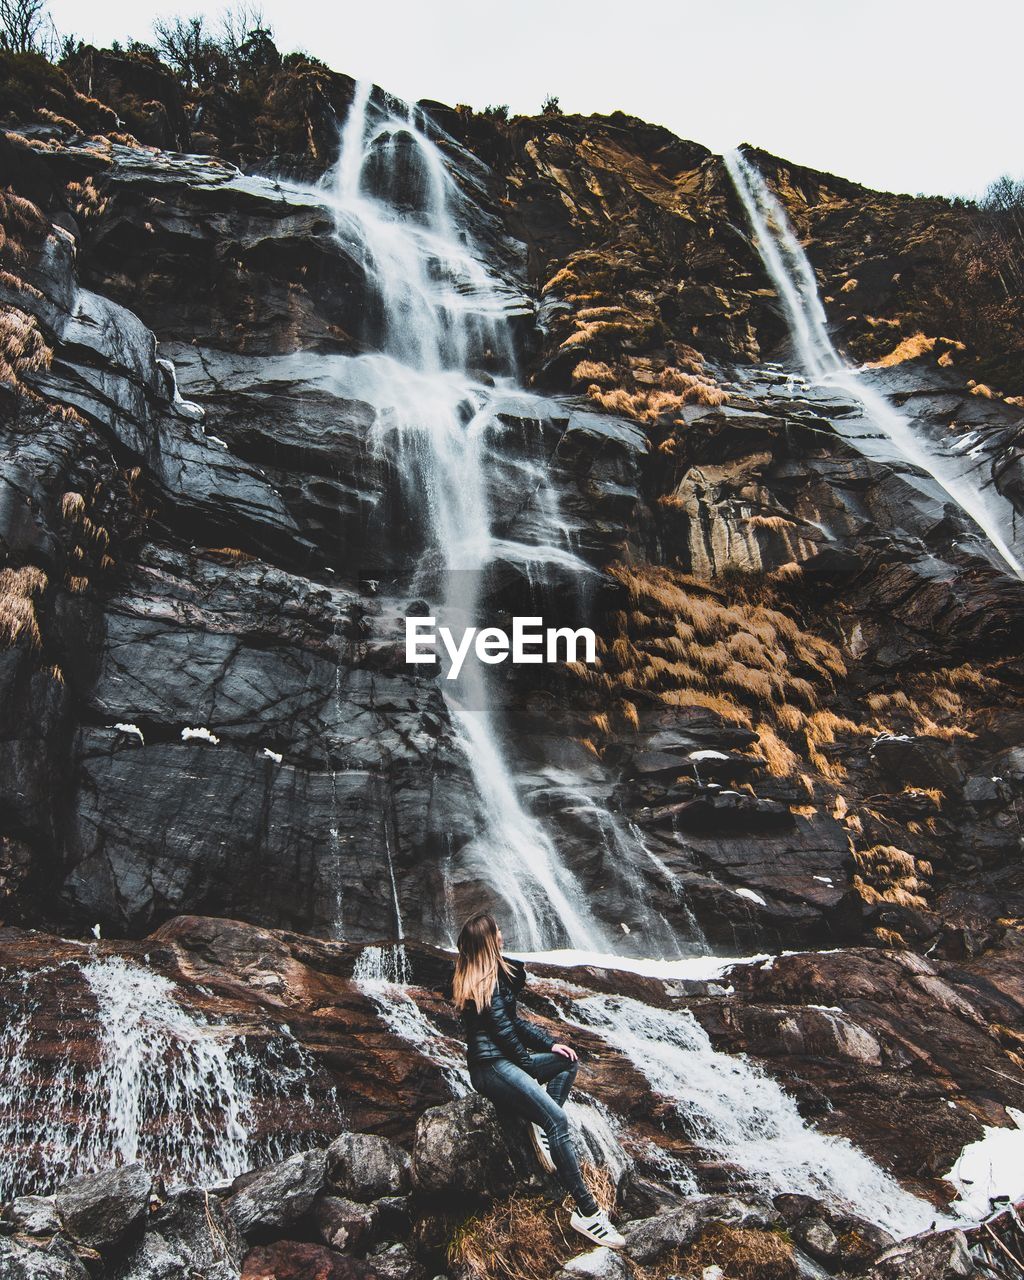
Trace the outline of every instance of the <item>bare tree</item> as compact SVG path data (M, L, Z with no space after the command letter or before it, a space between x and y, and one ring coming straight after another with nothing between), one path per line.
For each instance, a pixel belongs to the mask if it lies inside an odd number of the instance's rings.
M207 28L205 19L200 13L190 17L178 17L156 20L153 26L157 51L166 62L190 85L197 86L211 80L214 67L220 56L220 50Z
M46 41L51 25L46 9L46 0L0 0L0 47L15 53L39 52Z
M225 9L221 18L220 35L218 42L225 53L234 60L238 58L250 37L257 32L263 32L272 37L272 29L267 26L262 5L252 4L243 1Z

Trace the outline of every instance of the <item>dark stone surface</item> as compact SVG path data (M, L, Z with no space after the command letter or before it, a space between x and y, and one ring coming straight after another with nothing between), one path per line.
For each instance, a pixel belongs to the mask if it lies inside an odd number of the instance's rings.
M247 1235L280 1230L292 1224L309 1210L324 1184L326 1176L326 1154L322 1149L297 1153L278 1163L266 1167L234 1188L225 1203L225 1211L240 1233Z
M56 1195L54 1205L65 1233L77 1242L100 1251L111 1250L140 1228L147 1214L153 1177L141 1164L129 1164L101 1173L83 1176L64 1185Z
M415 1186L425 1194L475 1201L508 1192L515 1183L516 1177L509 1151L493 1104L479 1095L471 1094L464 1098L426 1111L417 1122L412 1167Z
M328 1177L331 1184L348 1197L364 1203L383 1198L401 1196L410 1189L410 1159L400 1147L384 1138L371 1134L343 1133L328 1147L327 1158Z

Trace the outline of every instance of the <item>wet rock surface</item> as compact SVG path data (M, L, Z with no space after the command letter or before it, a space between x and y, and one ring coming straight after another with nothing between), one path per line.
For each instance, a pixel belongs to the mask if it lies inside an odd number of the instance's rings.
M934 924L968 929L994 896L1015 919L1013 802L1021 786L1008 716L1019 688L1010 639L1024 620L1021 588L986 562L985 547L940 489L876 443L857 406L764 358L772 333L750 249L736 234L722 171L706 152L624 118L614 123L559 120L538 150L519 126L511 152L449 150L484 241L523 298L546 280L565 306L526 366L556 395L509 402L504 431L486 440L496 536L520 536L538 519L540 498L521 479L542 466L579 551L599 573L565 619L590 624L622 660L605 661L604 692L545 668L519 668L494 687L523 801L551 827L562 857L611 929L625 922L639 951L664 945L659 929L624 901L623 858L675 933L699 942L679 908L680 892L695 906L705 940L728 950L883 935L929 945ZM37 608L47 663L18 646L5 657L4 697L17 727L5 744L18 854L8 878L11 910L22 918L143 933L178 912L217 913L328 936L376 938L394 931L396 909L413 935L441 940L453 884L457 903L485 890L471 868L451 867L485 820L441 688L402 661L401 619L414 602L422 529L359 385L361 269L321 190L240 175L221 160L113 146L107 154L73 142L36 155L12 140L12 156L35 184L90 180L104 199L76 234L53 230L23 269L34 294L7 287L5 301L39 317L55 355L30 377L49 403L73 407L81 421L59 421L33 401L4 436L11 480L4 539L12 561L37 560L49 578ZM733 610L765 593L813 645L834 644L845 668L820 670L806 645L785 673L767 672L784 721L758 703L766 675L731 637L730 659L696 679L680 636L639 636L652 605L605 571L620 558L689 573ZM972 393L956 370L926 353L873 375L926 432L960 431L1008 478L1019 409ZM647 237L654 260L621 265L635 290L687 245L661 285L683 298L649 330L632 293L620 318L580 319L575 290L609 287L591 244L596 224ZM855 856L883 843L931 865L932 923L863 899ZM496 621L525 607L556 613L560 591L535 594L512 565L486 585ZM496 185L501 170L532 175L505 228L530 246L525 263L498 251ZM628 398L668 377L725 390L649 414ZM568 182L557 156L573 154L613 181L602 196ZM689 716L717 692L689 749L727 757L691 765L664 735L684 742ZM611 819L594 819L550 778L569 767ZM674 878L668 883L620 832L635 822ZM853 187L818 185L821 208L857 199ZM684 373L683 340L704 352L705 373ZM718 274L716 287L687 283L685 271ZM841 725L814 718L822 700Z
M125 1202L105 1216L109 1225L118 1216L117 1241L107 1229L102 1253L87 1247L59 1221L37 1221L38 1232L0 1237L0 1257L13 1280L130 1280L176 1280L186 1274L194 1280L241 1280L245 1277L366 1280L424 1280L444 1265L438 1254L436 1196L414 1192L411 1215L401 1223L374 1217L373 1207L345 1200L312 1184L299 1205L293 1177L283 1177L285 1167L324 1167L324 1150L308 1150L284 1164L252 1170L239 1181L260 1191L259 1243L246 1245L236 1228L241 1191L185 1187L169 1194L155 1190L143 1220L133 1221L130 1235L124 1234L133 1213ZM822 1276L918 1277L923 1280L992 1275L978 1228L924 1233L895 1245L887 1233L810 1197L779 1196L775 1203L755 1195L713 1195L681 1198L652 1218L622 1219L626 1242L622 1255L604 1248L575 1253L564 1235L547 1263L559 1277L592 1276L615 1280L633 1274L636 1266L707 1276L708 1247L717 1248L729 1266L772 1265L777 1275ZM477 1184L476 1213L498 1213L529 1190L515 1178ZM58 1189L55 1202L84 1201L111 1204L111 1176L103 1173ZM466 1275L465 1242L484 1219L465 1215L466 1202L448 1200L450 1210L460 1203L447 1228L458 1227L450 1275ZM454 1161L474 1160L475 1131L454 1129L447 1146ZM467 1116L466 1108L451 1104L444 1110L451 1121ZM439 1125L438 1109L421 1117L420 1129ZM1006 1214L994 1224L1004 1234L1012 1219ZM502 1143L501 1130L495 1125L492 1141ZM552 1202L542 1213L559 1213ZM373 1135L349 1134L351 1140Z

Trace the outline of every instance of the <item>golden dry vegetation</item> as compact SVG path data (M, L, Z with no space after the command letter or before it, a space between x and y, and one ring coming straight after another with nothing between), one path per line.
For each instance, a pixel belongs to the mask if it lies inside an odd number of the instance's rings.
M23 380L33 372L49 368L53 354L42 333L34 316L16 307L0 307L0 382L5 382L21 396L32 399L38 399L36 394Z
M484 1212L469 1219L455 1232L448 1249L449 1260L457 1273L469 1280L549 1280L568 1259L581 1251L581 1240L568 1226L568 1211L542 1196L517 1196L497 1202ZM615 1190L607 1172L585 1161L582 1170L586 1181L601 1207L610 1210L614 1207Z
M573 673L602 693L605 708L591 720L597 736L638 723L638 698L654 698L668 706L703 708L758 733L758 751L770 773L782 777L798 773L806 760L827 779L839 781L844 772L826 750L839 737L867 731L822 706L848 668L837 645L804 628L791 612L745 595L742 586L721 587L660 566L618 563L608 570L625 588L630 606L613 616L614 633L604 639L597 668L576 664Z
M34 566L26 566L19 569L7 567L0 570L0 642L9 646L15 644L23 636L27 637L30 646L37 649L41 646L42 640L36 606L38 598L47 587L47 576L42 570Z

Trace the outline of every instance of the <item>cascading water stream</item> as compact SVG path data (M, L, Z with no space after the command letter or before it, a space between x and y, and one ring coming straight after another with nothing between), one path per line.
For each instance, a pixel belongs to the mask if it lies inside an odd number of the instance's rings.
M725 1162L741 1168L756 1188L771 1195L787 1192L808 1194L855 1212L901 1236L925 1229L940 1216L934 1208L904 1190L897 1182L848 1140L819 1132L803 1120L793 1099L773 1080L744 1059L715 1051L704 1029L689 1012L653 1008L627 997L595 995L564 1000L564 1020L597 1035L628 1059L654 1091L669 1099L697 1144Z
M288 1153L272 1112L282 1106L291 1120L306 1117L305 1142L325 1136L323 1106L309 1091L315 1067L285 1026L268 1035L219 1024L180 1003L176 984L156 971L117 957L66 962L6 980L7 1018L0 1039L0 1199L32 1191L47 1191L67 1178L139 1159L174 1185L189 1181L209 1185L234 1177L259 1163ZM89 1044L79 1057L63 1041L53 1046L54 1027L84 1017Z
M371 443L397 466L409 508L423 525L425 545L420 572L438 624L458 629L479 624L481 580L499 558L531 567L551 565L583 574L589 568L572 553L551 486L536 505L541 517L532 542L496 537L489 495L488 447L506 428L500 416L504 405L530 399L513 385L514 359L508 310L520 300L486 268L456 216L463 199L437 148L411 112L406 118L372 109L370 85L358 85L342 134L341 152L327 199L334 211L338 236L361 262L377 313L368 338L379 350L349 361L344 372L345 392L371 404L377 413ZM520 945L537 946L559 939L576 946L592 946L603 934L581 891L543 827L521 805L499 742L486 681L477 662L469 661L456 681L442 681L453 723L460 738L480 800L480 836L457 855L459 877L483 882L502 900ZM487 381L476 372L487 366L500 372Z
M907 462L927 473L980 530L1014 575L1024 578L1024 566L1013 549L1015 510L990 484L984 491L960 460L945 453L933 441L927 450L910 422L841 357L832 342L814 271L780 204L760 173L739 151L729 152L722 158L753 229L756 248L781 300L799 360L812 381L841 389L860 405L866 417L883 433Z

